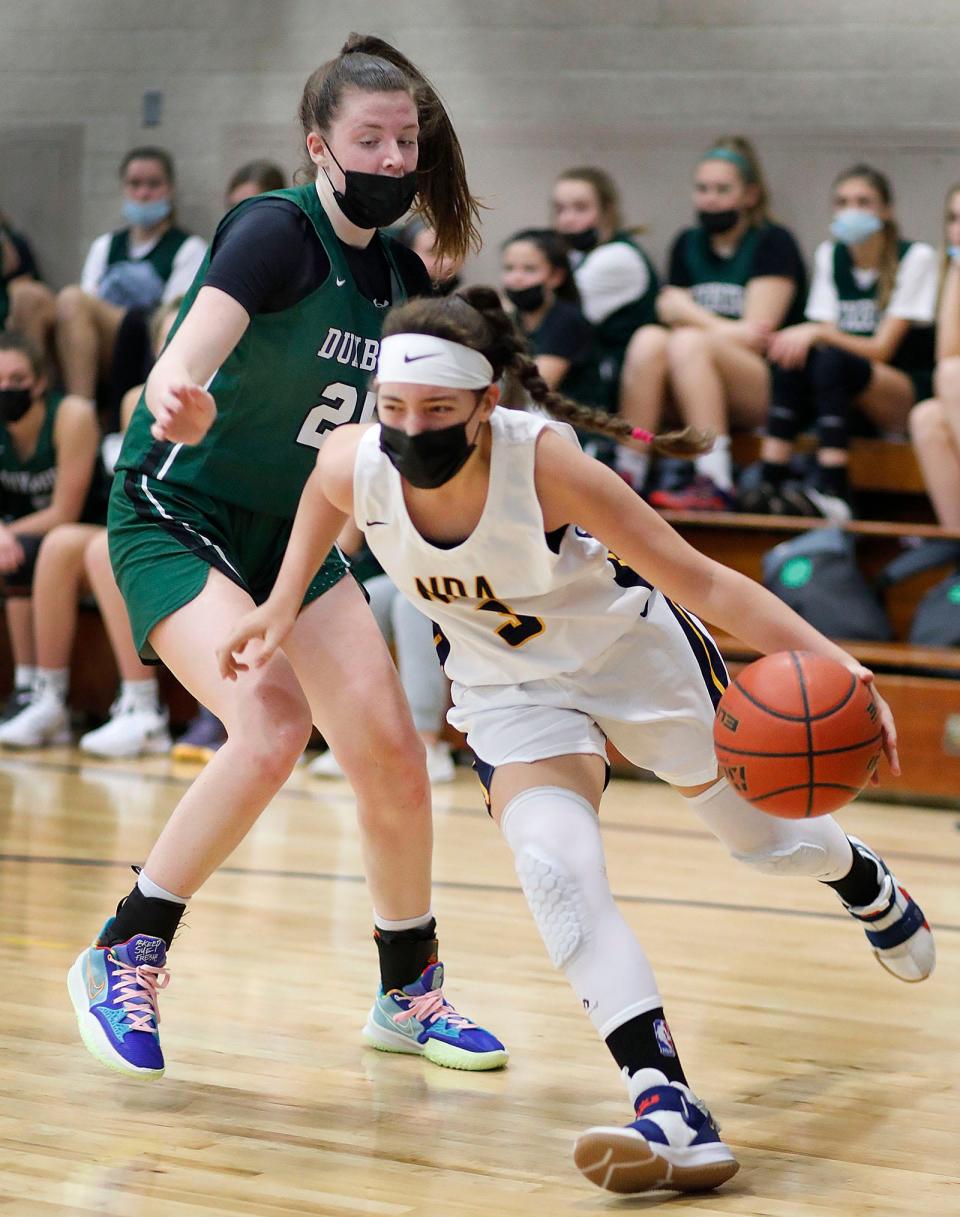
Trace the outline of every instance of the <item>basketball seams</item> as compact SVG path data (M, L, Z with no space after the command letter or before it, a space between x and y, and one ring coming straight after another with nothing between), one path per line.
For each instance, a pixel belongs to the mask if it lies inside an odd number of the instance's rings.
M798 723L807 721L812 722L820 721L831 716L845 707L856 693L858 682L857 678L851 674L850 678L851 684L840 700L826 709L815 714L793 714L779 710L772 706L768 705L742 686L736 678L732 681L732 687L755 707L774 717L785 721ZM791 655L800 654L791 651Z
M768 752L753 750L739 749L723 743L717 743L718 751L744 757L751 757L769 759L775 758L784 759L794 759L807 755L807 750L778 752ZM878 731L875 735L868 738L854 743L833 748L817 748L815 755L820 756L836 755L874 745L882 739L882 732Z
M815 786L814 779L814 774L815 755L813 747L813 736L812 725L809 720L810 710L809 697L800 656L796 651L788 652L798 680L804 708L806 721L805 726L807 738L807 802L806 817L810 816L813 810Z

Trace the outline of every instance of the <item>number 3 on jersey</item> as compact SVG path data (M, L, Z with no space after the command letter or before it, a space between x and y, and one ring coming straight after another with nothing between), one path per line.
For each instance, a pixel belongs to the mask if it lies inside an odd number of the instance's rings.
M358 410L359 393L355 386L341 382L334 382L322 390L318 404L309 411L296 438L298 444L318 449L322 446L328 433L340 425L347 423L359 423L369 421L373 416L376 403L376 395L368 390Z
M519 647L545 631L544 622L538 617L517 615L507 604L495 599L486 599L477 606L478 610L485 610L494 612L508 619L494 631L511 647Z

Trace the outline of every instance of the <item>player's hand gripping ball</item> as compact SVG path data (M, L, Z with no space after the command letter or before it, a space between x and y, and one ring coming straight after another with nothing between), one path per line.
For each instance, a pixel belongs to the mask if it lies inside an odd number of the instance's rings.
M787 819L822 815L844 806L866 785L877 766L882 748L881 716L871 688L838 662L807 652L782 652L766 656L744 668L721 697L714 726L715 750L722 773L742 797L761 810Z

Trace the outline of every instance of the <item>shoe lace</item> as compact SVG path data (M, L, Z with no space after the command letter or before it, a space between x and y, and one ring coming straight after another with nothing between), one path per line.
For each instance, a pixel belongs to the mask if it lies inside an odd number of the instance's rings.
M145 965L131 965L123 962L111 951L110 958L115 967L116 992L112 1004L122 1006L128 1017L131 1030L153 1033L159 1020L157 991L169 985L170 974L168 969Z
M404 995L410 1004L408 1008L394 1013L393 1018L398 1024L414 1018L423 1023L436 1018L443 1018L452 1026L462 1029L470 1029L478 1027L464 1016L458 1013L444 996L441 988L419 995Z

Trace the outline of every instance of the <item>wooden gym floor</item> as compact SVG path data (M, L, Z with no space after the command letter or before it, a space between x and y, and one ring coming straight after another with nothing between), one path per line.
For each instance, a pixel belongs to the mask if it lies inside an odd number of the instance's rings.
M130 1082L101 1069L81 1046L63 981L67 967L132 881L127 864L142 859L192 770L168 762L88 763L64 750L0 758L0 1214L21 1217L109 1214L143 1217L303 1217L307 1214L448 1217L590 1214L656 1207L757 1217L943 1217L960 1213L960 862L957 812L859 802L842 816L846 826L878 847L922 903L938 935L939 967L930 982L909 987L884 974L831 893L810 882L766 880L732 861L665 788L617 780L604 801L605 836L612 886L653 960L689 1077L711 1106L743 1166L736 1179L709 1196L617 1198L584 1181L571 1162L571 1141L588 1124L626 1121L629 1109L616 1071L561 976L552 971L519 892L507 851L483 813L472 774L436 794L435 902L451 998L507 1041L513 1059L502 1074L470 1075L364 1049L358 1035L375 982L375 957L348 787L296 773L228 866L200 893L172 956L173 980L162 1001L167 1076L154 1084Z

